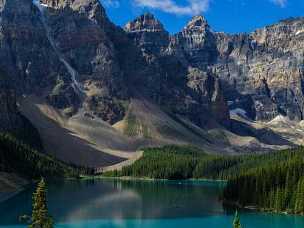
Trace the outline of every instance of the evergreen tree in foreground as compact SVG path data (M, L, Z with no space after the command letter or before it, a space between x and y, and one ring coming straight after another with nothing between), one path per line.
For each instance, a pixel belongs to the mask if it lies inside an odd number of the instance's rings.
M36 190L33 194L33 203L32 208L33 206L32 213L32 224L28 226L30 227L28 228L53 228L53 222L52 218L48 215L47 203L46 196L46 186L45 182L42 178L38 185Z
M236 211L235 216L233 222L233 228L242 228L240 221L240 217L238 213L238 211Z

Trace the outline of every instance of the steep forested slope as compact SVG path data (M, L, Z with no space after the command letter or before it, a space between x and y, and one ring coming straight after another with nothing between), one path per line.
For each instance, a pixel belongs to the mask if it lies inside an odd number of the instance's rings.
M302 147L298 149L282 151L275 154L262 156L254 161L255 166L250 166L245 169L241 169L237 176L229 180L223 196L226 200L234 202L241 206L255 205L262 209L275 211L279 212L286 211L294 213L303 214L304 212L304 148Z
M30 179L44 177L51 178L78 177L82 173L88 172L90 170L83 168L83 169L71 166L56 159L47 155L38 152L37 150L33 149L28 145L19 141L14 137L10 134L0 133L0 172L10 172L15 173L25 178Z
M304 173L304 148L300 147L296 149L285 150L262 155L226 156L221 156L209 155L198 149L193 147L185 147L167 146L162 148L146 149L142 158L129 167L125 167L120 171L104 173L107 176L121 176L144 177L159 179L176 179L199 178L228 180L228 182L223 194L224 202L242 207L247 206L256 206L257 208L279 212L285 211L302 214L304 213L304 183L303 179Z
M253 124L255 120L268 121L280 114L296 121L303 120L303 39L304 19L300 18L289 19L255 31L249 34L238 34L232 35L213 31L204 16L195 16L176 35L170 35L161 23L152 14L145 14L130 22L123 28L114 25L109 19L99 0L1 0L0 5L0 68L7 73L11 88L0 91L0 129L6 130L29 129L19 110L28 118L40 133L45 151L67 162L97 167L112 165L132 156L133 152L144 146L156 146L172 144L193 144L211 153L234 154L258 150L262 152L289 147L299 144L298 137L289 132L284 135L264 125L260 128ZM250 124L242 123L238 120L232 119L230 113L243 113ZM35 141L34 130L25 130L19 134ZM302 126L297 133L301 137L304 133ZM46 126L52 126L52 130L48 131ZM20 109L17 109L17 104L19 100ZM6 123L15 123L7 126Z

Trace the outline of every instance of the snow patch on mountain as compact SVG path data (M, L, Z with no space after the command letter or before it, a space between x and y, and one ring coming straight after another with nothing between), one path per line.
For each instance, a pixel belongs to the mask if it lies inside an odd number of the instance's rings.
M268 122L268 124L283 124L281 123L289 124L293 125L293 123L287 116L279 115L275 117L275 118Z
M233 116L233 115L236 116L245 117L243 118L248 118L247 116L247 112L243 109L239 108L235 108L237 109L230 110L230 115Z

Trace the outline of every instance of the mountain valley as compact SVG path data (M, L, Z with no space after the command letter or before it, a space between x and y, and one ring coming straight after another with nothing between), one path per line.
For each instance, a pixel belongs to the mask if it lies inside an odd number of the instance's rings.
M23 128L24 124L37 129L42 150L68 163L97 168L110 166L138 155L141 148L168 145L194 145L209 153L226 154L260 153L292 147L303 144L304 128L302 123L304 107L303 85L304 75L304 18L291 18L247 34L236 34L232 35L213 31L203 16L195 16L179 33L172 35L167 32L161 22L149 13L142 15L120 28L112 23L98 0L34 0L1 0L0 5L0 68L3 75L0 101L2 105L0 127L2 131L14 132ZM19 138L28 141L23 132Z

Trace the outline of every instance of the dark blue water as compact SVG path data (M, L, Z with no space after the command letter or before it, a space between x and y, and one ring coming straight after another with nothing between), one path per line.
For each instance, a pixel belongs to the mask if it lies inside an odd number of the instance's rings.
M74 227L79 228L110 228L114 227L169 228L202 227L213 228L231 228L233 217L233 211L224 208L219 200L219 196L224 185L219 182L188 181L184 182L172 181L163 182L135 181L103 180L84 180L80 181L68 181L60 183L49 184L49 188L48 197L50 214L55 218L57 228L70 228ZM241 220L243 224L243 228L304 228L304 217L297 216L277 215L249 212L243 211L241 214ZM31 208L31 196L33 189L30 189L3 203L0 206L0 227L4 227L8 228L13 227L21 228L26 226L18 223L18 219L19 215L30 214Z

